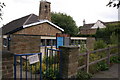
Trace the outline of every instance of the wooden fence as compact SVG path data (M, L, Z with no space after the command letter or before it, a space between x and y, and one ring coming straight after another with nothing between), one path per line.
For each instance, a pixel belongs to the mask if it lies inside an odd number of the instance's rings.
M86 56L85 60L85 64L78 67L78 70L85 68L86 72L89 73L89 69L90 65L95 64L101 61L106 60L107 60L107 63L109 67L110 65L110 57L114 56L118 54L118 52L114 53L114 54L109 51L112 49L117 49L119 47L117 46L113 46L115 47L110 47L106 48L93 51L88 51L85 53L83 53L79 54L79 58L81 56ZM102 52L105 51L107 52L107 56L98 60L96 60L92 62L90 62L90 54L100 52Z

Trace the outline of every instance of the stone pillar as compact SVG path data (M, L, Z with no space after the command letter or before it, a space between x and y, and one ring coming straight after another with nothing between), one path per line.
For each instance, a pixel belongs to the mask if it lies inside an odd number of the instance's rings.
M94 49L95 38L93 37L88 37L86 43L87 49L90 49L88 50Z
M69 78L73 77L77 74L78 62L78 61L79 47L73 46L61 46L60 49L61 50L60 57L60 77L63 78Z
M13 78L13 66L14 68L13 64L14 62L13 57L13 53L7 52L2 52L2 79L4 80L5 79L6 80L6 78L9 79L9 78Z

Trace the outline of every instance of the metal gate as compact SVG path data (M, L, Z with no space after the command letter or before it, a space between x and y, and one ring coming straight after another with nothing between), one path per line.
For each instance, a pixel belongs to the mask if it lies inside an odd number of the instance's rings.
M59 70L60 62L60 52L62 51L55 49L51 49L47 48L46 61L45 60L46 64L46 73L45 77L48 79L52 79L51 78L56 80L56 79L60 78L60 70L59 72L60 68Z
M20 80L24 79L29 80L35 79L36 80L42 80L42 53L32 53L28 54L15 54L14 57L14 80L20 79ZM38 59L40 59L36 62L35 60L37 55ZM35 59L33 58L30 59L31 56L35 57ZM33 60L31 63L30 60L33 59ZM34 56L35 54L36 56Z

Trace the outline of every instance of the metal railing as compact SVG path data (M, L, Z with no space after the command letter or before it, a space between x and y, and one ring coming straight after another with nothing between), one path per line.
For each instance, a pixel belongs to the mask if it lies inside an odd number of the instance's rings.
M60 74L59 72L60 58L60 53L61 51L60 50L47 48L46 61L46 78L58 78Z

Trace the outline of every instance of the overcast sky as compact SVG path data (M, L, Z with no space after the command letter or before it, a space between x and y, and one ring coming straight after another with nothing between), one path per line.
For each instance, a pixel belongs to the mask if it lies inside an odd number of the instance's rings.
M51 11L56 12L66 13L68 15L72 16L73 18L76 22L77 26L82 26L83 24L83 19L85 19L86 23L94 23L98 21L96 20L100 20L104 22L115 21L119 20L118 19L118 10L116 8L108 7L105 5L110 1L108 0L47 0L47 1L51 2ZM37 15L38 15L39 9L39 4L40 0L0 0L0 1L5 3L6 5L6 7L4 7L3 12L4 12L3 16L3 20L0 24L5 24L11 21L22 17L30 14L33 13Z

